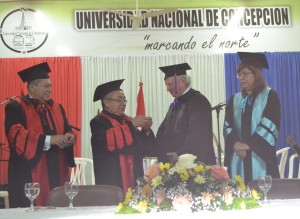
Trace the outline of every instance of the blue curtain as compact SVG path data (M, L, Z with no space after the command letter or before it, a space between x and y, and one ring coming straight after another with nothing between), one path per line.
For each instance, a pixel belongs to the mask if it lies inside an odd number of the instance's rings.
M300 143L300 52L267 52L266 55L269 65L269 70L263 69L263 74L268 85L276 91L279 97L281 104L281 123L279 132L279 136L277 144L277 150L287 146L286 137L289 135L293 136L298 143ZM238 56L235 52L234 54L225 54L225 64L226 98L227 100L235 93L240 90L239 80L236 77L236 69L240 61ZM293 149L291 152L294 153Z

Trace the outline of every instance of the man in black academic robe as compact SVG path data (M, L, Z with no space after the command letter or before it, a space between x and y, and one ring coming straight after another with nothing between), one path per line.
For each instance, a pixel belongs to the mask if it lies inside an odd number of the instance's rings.
M171 105L164 120L159 127L156 137L157 141L158 160L164 162L174 161L179 155L189 153L197 156L197 160L210 165L215 164L216 160L213 145L212 122L212 115L210 102L208 100L204 95L190 87L190 79L186 74L186 70L190 69L190 66L186 63L162 67L159 68L165 73L165 82L168 91L175 99Z

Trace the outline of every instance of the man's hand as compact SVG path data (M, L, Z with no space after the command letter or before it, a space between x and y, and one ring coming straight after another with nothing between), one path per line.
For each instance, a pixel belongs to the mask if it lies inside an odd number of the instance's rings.
M246 156L246 151L249 150L250 150L250 148L247 144L239 142L236 142L233 147L234 150L240 158L245 158Z
M239 157L243 159L246 157L246 151L245 150L241 150L236 152Z
M68 144L69 146L75 143L76 139L75 135L71 133L66 133L65 135L68 140Z
M149 129L152 125L152 119L151 117L141 116L138 116L134 117L131 121L134 127L147 127Z
M56 145L61 148L63 149L64 148L69 146L69 142L68 138L64 135L52 135L50 139L50 144L52 145Z
M149 119L146 120L144 127L143 125L143 129L145 129L145 131L150 131L152 124L153 124L152 119L151 117L145 117Z

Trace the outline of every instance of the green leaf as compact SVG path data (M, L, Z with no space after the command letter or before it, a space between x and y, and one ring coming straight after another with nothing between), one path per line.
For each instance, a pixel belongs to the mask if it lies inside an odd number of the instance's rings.
M162 201L159 206L159 209L162 211L168 211L172 210L172 205L171 200L167 199L163 201Z
M126 214L141 213L139 211L129 206L125 206L121 209L120 210L120 211L115 214Z

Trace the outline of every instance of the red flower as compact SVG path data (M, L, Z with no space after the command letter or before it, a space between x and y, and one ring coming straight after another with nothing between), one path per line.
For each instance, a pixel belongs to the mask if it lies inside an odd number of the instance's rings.
M227 170L222 167L218 165L214 165L211 167L212 173L211 172L212 176L212 177L218 180L224 180L222 179L226 180L229 179L229 175L227 171Z

